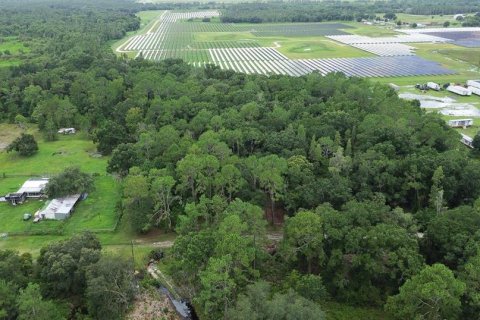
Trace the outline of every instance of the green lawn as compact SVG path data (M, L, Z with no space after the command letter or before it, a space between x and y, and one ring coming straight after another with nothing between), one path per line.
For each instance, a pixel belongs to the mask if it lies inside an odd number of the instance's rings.
M294 59L327 58L340 58L363 57L373 56L371 54L364 51L329 39L324 37L307 37L303 38L282 38L275 41L280 45L277 49L289 58Z
M116 208L117 202L120 201L120 191L118 185L111 176L100 176L95 179L95 190L89 194L87 198L79 203L74 213L68 221L65 227L65 232L68 234L72 234L81 230L87 229L92 231L104 229L111 229L115 226L118 216Z
M91 155L95 154L96 148L92 141L86 139L80 138L75 134L70 136L59 136L59 140L52 142L43 142L40 137L36 137L39 144L39 151L34 155L30 157L23 157L15 153L0 152L0 174L20 174L24 175L55 174L70 166L78 166L84 171L90 173L100 173L105 172L107 161L107 157L96 158Z

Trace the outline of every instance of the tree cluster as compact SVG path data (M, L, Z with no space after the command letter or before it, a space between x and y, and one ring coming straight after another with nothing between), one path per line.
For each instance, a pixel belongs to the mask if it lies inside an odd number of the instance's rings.
M85 233L64 241L53 243L41 249L39 258L34 262L30 254L21 254L11 251L0 251L0 319L39 319L43 320L84 319L120 319L132 301L135 291L131 264L119 257L102 254L100 244L97 238L91 234Z

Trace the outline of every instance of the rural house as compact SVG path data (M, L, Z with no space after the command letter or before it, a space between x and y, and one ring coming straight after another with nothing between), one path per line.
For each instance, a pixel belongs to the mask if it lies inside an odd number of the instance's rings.
M16 193L10 193L5 196L5 200L9 202L13 205L21 204L27 199L31 198L35 198L37 199L45 196L45 188L49 180L48 178L33 178L26 181Z
M76 204L83 198L81 194L76 194L68 196L65 197L52 199L51 201L47 202L46 206L35 214L35 221L46 219L55 220L63 220L69 217L73 211Z

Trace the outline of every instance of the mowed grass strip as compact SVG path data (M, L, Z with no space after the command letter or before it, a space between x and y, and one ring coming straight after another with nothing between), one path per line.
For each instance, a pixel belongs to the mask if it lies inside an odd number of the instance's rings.
M120 191L118 185L112 176L100 176L95 178L95 190L88 195L87 199L80 201L71 217L67 221L65 228L65 232L68 234L73 234L81 230L89 230L94 231L103 230L108 231L113 229L118 219L117 204L120 200Z

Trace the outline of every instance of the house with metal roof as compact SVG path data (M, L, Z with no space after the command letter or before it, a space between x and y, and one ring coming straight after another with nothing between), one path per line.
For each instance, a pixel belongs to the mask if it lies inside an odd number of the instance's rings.
M27 199L31 198L35 198L37 199L45 196L45 190L47 183L48 185L49 178L33 178L28 180L22 185L18 191L14 193L10 193L5 196L5 200L9 202L13 205L21 204Z
M82 194L76 194L60 198L56 198L51 200L47 202L44 208L39 211L35 214L35 218L40 218L36 221L45 219L54 220L63 220L67 218L71 215L73 211L75 206L82 197Z

